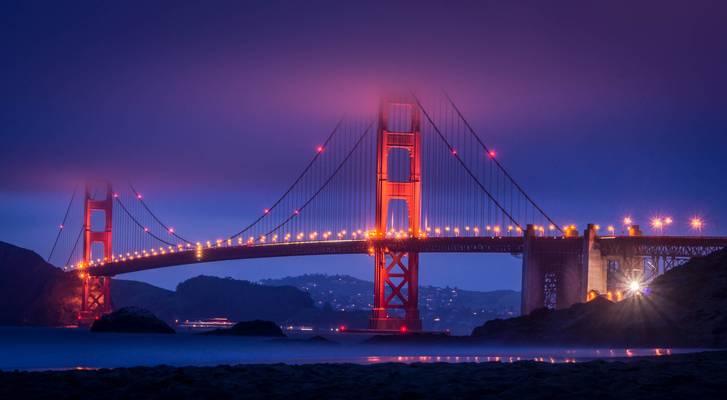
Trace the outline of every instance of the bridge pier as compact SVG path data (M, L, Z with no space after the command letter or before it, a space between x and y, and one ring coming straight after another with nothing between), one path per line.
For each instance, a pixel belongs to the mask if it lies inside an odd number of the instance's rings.
M555 238L537 237L534 225L527 225L524 239L522 273L521 312L524 316L539 308L559 309L566 308L578 302L585 300L585 292L582 282L583 271L582 264L582 238Z
M376 330L389 331L394 330L419 331L423 328L418 308L418 253L410 252L391 252L385 249L376 252L375 282L374 293L376 305L373 309L369 327ZM389 312L394 309L401 309L404 313L403 317L393 315Z
M596 241L597 232L594 224L588 224L582 240L583 244L582 282L580 287L586 289L581 294L584 302L588 292L595 291L599 293L607 293L607 264L598 247Z

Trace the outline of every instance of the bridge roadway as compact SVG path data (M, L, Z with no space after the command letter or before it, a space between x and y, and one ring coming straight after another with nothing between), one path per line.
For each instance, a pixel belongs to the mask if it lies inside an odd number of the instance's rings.
M703 256L726 247L727 247L727 237L687 236L616 236L614 237L597 237L596 242L601 253L606 256L615 255L629 254L633 256L656 256L654 255L683 258L688 257Z
M445 238L361 240L331 240L311 242L298 242L282 243L229 245L223 242L220 246L213 243L211 247L202 247L200 258L195 247L171 253L152 255L117 261L99 265L86 267L84 270L93 276L112 276L120 274L180 265L228 260L296 256L348 254L368 254L373 251L373 246L383 246L392 251L413 251L425 253L463 253L470 252L493 253L521 253L523 248L523 237L517 237L447 237Z
M518 254L524 251L525 237L430 237L422 239L334 240L307 242L229 245L224 242L220 245L214 244L210 247L202 247L201 253L194 247L175 252L122 259L100 265L89 266L83 269L93 276L110 276L152 269L199 263L241 259L316 255L353 254L372 254L374 246L381 246L392 251L411 251L423 253L505 253ZM665 255L673 257L687 257L700 256L727 247L727 237L648 236L602 236L596 238L596 242L603 255L619 255L642 256ZM560 237L537 237L530 239L535 241L539 248L557 252L581 252L583 237L564 238Z

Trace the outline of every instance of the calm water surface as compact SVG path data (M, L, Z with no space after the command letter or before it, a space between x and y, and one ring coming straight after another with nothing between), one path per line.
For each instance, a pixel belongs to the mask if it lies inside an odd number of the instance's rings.
M700 349L614 349L489 347L476 345L456 346L413 346L373 345L359 343L367 337L352 335L333 335L328 337L338 344L305 342L306 337L283 339L204 336L187 333L179 333L175 335L92 333L83 329L9 327L0 327L0 370L32 370L86 368L102 368L161 365L195 365L200 366L224 364L259 363L288 363L295 364L329 362L348 362L366 364L386 362L514 362L522 360L531 360L554 363L579 362L596 359L612 359L639 356L658 356L696 351Z

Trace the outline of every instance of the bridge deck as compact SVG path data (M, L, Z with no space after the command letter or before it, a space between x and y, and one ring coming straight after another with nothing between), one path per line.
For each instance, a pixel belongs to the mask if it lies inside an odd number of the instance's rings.
M450 238L363 240L334 240L314 242L264 244L252 245L214 245L202 248L199 258L195 248L144 257L138 257L84 268L92 276L109 276L151 269L198 263L240 259L319 255L352 254L369 254L374 246L382 246L393 251L414 251L424 253L461 253L472 252L495 253L521 253L523 248L523 237L460 237Z
M646 256L653 256L688 257L701 256L721 249L727 247L727 237L671 236L619 236L615 237L601 237L597 238L599 249L604 256L613 255Z
M200 254L194 247L170 253L128 258L107 263L84 268L91 276L108 276L173 266L209 262L242 259L315 255L356 254L370 254L375 246L382 246L393 251L411 251L423 253L523 253L524 237L430 237L425 239L340 240L332 240L313 242L229 245L225 243L202 248ZM597 244L604 256L625 254L636 256L666 255L676 257L690 257L703 255L727 247L727 237L646 236L620 237L597 237ZM539 237L534 239L541 250L546 248L555 251L579 251L583 238Z

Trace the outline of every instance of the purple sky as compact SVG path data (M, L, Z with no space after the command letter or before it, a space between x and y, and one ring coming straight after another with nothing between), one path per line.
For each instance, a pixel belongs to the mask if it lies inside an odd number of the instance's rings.
M424 90L446 88L518 181L559 221L614 223L628 213L642 223L657 213L670 213L682 227L695 212L706 217L708 234L727 234L727 190L723 171L727 138L727 5L723 2L507 2L373 3L354 5L350 2L221 2L214 4L175 1L164 4L20 2L0 5L0 81L3 105L0 109L0 239L47 254L74 182L92 174L131 179L155 209L180 230L211 238L243 225L283 189L344 112L364 113L375 109L378 93L392 87L413 86ZM237 261L140 273L133 277L169 287L181 279L203 273L254 279L317 271L347 273L371 280L372 261L363 256ZM519 261L509 256L426 256L423 261L422 283L481 289L519 288Z

